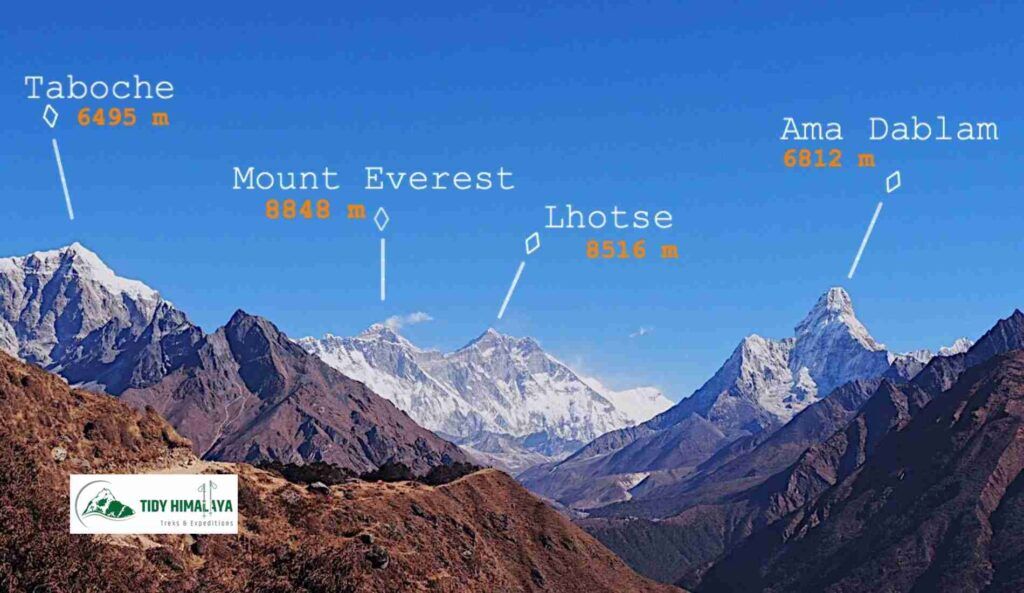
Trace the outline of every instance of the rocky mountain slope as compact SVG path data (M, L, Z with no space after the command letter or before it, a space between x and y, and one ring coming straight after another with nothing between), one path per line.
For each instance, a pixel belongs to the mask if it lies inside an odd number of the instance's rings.
M602 546L499 472L483 471L439 487L411 483L351 482L325 490L305 488L252 466L198 460L182 437L152 410L140 413L111 397L70 389L62 379L0 354L0 526L0 589L14 591L102 591L114 593L229 593L247 591L318 591L373 593L404 591L471 592L668 593L679 589L650 582L636 575ZM240 530L239 536L74 536L68 534L68 473L147 473L238 473Z
M658 388L650 386L643 386L617 390L609 387L596 378L579 376L588 386L611 402L616 408L626 414L630 421L635 424L639 424L648 420L672 407L673 403Z
M774 341L754 334L744 339L714 376L690 397L644 424L603 435L561 463L536 467L520 477L531 490L575 508L590 509L633 498L632 489L655 473L672 473L673 480L690 473L724 447L738 439L776 429L843 383L882 376L899 356L890 353L875 341L855 315L849 295L841 287L828 290L796 327L794 337Z
M532 339L507 336L490 329L464 347L451 353L420 349L386 325L378 324L352 339L328 335L321 339L305 338L298 343L341 372L363 382L410 414L417 422L430 429L449 436L482 459L507 469L518 470L543 461L561 459L600 434L644 420L672 405L656 389L642 388L618 392L581 376L547 353Z
M646 415L672 405L659 392L644 388L619 392L582 378L541 350L534 340L504 337L491 330L459 351L449 354L420 350L381 324L353 339L302 340L303 344L344 373L370 384L424 425L462 443L477 459L513 471L562 457L603 432L631 424ZM205 355L207 364L226 350L214 348L224 337L206 336L184 314L143 283L119 277L93 253L77 243L61 249L0 260L0 349L66 377L72 383L118 395L130 391L132 398ZM269 453L258 448L242 451L224 436L247 418L242 407L254 404L241 397L222 402L238 385L229 377L218 376L209 383L228 390L202 405L181 405L163 410L193 436L201 454L246 458ZM303 436L278 436L276 446L301 445L317 449L308 439L324 438L314 421L303 426ZM160 390L190 374L190 370L163 384ZM209 390L192 380L184 389ZM298 453L299 458L315 458L316 453ZM274 455L288 457L281 448Z
M86 384L116 395L128 388L149 385L180 366L202 336L202 331L155 291L138 281L120 278L93 253L78 243L60 249L34 253L26 256L0 259L0 349L62 375L75 384Z
M596 510L593 515L603 518L582 520L581 524L645 575L695 588L706 570L721 556L811 501L851 474L874 454L877 444L892 432L900 429L931 402L949 388L967 368L1024 346L1024 316L1018 312L999 322L968 351L946 349L948 356L935 357L915 376L898 374L904 368L895 362L883 379L855 381L840 387L827 398L811 406L778 431L749 443L738 441L717 454L695 474L679 481L651 482L634 500Z
M199 455L219 459L326 460L357 471L369 471L387 460L403 461L420 472L434 465L465 459L463 451L423 429L364 386L344 376L303 351L266 321L239 313L224 329L207 336L160 295L140 282L119 277L93 253L77 243L62 249L0 260L0 343L6 351L65 377L71 383L120 395L139 406L151 404L166 414L182 432L191 437Z
M695 472L677 480L670 475L653 475L633 490L634 499L593 510L591 516L577 522L641 573L665 582L699 582L700 574L717 558L760 527L779 517L778 508L771 504L771 494L785 488L765 485L772 476L785 470L808 448L821 443L850 420L880 382L876 379L856 381L840 387L827 398L808 407L775 433L764 433L735 441L714 455Z
M1019 533L1024 521L1024 355L1019 349L964 371L955 385L881 438L867 461L816 499L748 541L710 571L700 591L877 591L882 583L888 591L982 592L995 593L1019 591L1024 587L1024 540Z
M341 374L295 344L267 320L238 311L225 326L202 339L190 360L159 382L148 387L128 389L121 398L138 407L151 406L194 443L197 454L206 459L255 461L265 459L287 462L324 461L359 472L371 471L386 461L402 462L420 473L435 465L467 460L461 450L413 422L405 413L358 382Z

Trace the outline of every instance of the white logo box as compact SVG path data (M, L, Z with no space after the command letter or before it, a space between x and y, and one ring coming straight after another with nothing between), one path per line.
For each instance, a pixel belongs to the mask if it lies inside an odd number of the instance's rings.
M70 534L238 534L238 488L236 475L214 474L124 474L86 475L72 474L70 478Z

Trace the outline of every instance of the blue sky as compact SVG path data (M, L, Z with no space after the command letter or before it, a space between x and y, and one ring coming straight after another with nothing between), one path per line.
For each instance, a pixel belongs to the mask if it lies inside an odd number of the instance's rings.
M9 7L0 46L0 103L7 127L0 141L4 220L0 254L12 256L80 240L123 275L143 279L209 330L223 323L237 307L269 317L291 335L350 334L386 317L424 311L435 319L404 329L419 344L454 349L492 325L511 334L536 336L549 351L618 386L657 383L675 400L700 386L747 333L785 337L822 292L834 284L849 288L860 316L876 338L897 350L940 346L961 335L975 337L1024 302L1021 274L1022 103L1020 6L905 8L866 2L843 8L807 3L757 8L654 2L618 2L537 8L497 4L391 4L332 13L268 8L253 2L242 12L208 3L167 9L138 5L40 11ZM231 191L233 165L285 170L330 167L339 171L343 191L303 196L389 209L389 300L378 302L376 230L367 223L267 221L263 200L290 195ZM118 101L57 101L62 120L53 133L38 119L46 102L26 100L22 78L33 73L56 79L69 73L86 80L141 77L174 82L177 95L171 102L136 104L141 113L165 109L173 120L170 128L96 129L76 126L73 115L83 106L116 106ZM494 318L522 253L522 239L545 223L544 205L568 203L582 208L671 209L676 226L663 232L545 231L502 322ZM517 189L510 192L365 192L361 171L370 164L397 170L511 170ZM867 120L874 114L902 121L913 115L998 122L1001 140L991 143L869 143ZM843 123L845 167L836 171L794 171L781 166L784 149L810 144L779 142L783 117ZM586 239L641 239L679 244L680 261L592 262L583 257ZM889 171L900 168L904 185L887 203L855 279L847 281L847 271ZM53 135L59 140L78 219L67 221L50 145ZM877 154L877 170L857 170L850 157L867 149Z

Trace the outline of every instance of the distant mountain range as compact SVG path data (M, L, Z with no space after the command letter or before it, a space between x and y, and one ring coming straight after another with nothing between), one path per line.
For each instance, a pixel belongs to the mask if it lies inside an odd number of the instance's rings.
M371 471L388 461L403 463L421 474L433 466L467 460L460 449L419 426L404 413L360 383L345 376L304 351L267 320L238 311L224 327L203 338L188 361L159 382L147 387L129 389L122 393L122 400L139 407L149 406L170 420L183 435L191 439L203 458L256 462L267 459L287 462L324 461L359 472Z
M448 353L419 349L386 325L375 325L357 337L290 340L268 320L238 311L225 326L208 335L144 284L119 278L93 254L76 243L64 249L0 260L0 349L85 386L121 396L123 402L70 390L55 378L0 354L0 456L0 491L20 505L68 509L43 482L61 483L67 472L53 469L66 458L69 471L204 464L186 446L206 460L326 461L361 473L398 461L421 473L468 458L456 441L475 459L522 472L519 480L560 507L636 570L649 577L702 593L767 592L869 593L874 591L1010 593L1024 589L1024 327L1024 314L1017 310L973 343L965 338L937 351L889 352L858 320L846 290L830 288L784 340L748 335L700 390L673 406L652 388L613 391L546 354L536 341L488 331L459 350ZM280 552L279 530L310 550L322 543L305 518L322 526L353 522L376 533L358 540L371 549L354 564L351 534L315 554L317 562L332 562L343 548L345 574L374 590L393 590L398 580L419 579L427 588L442 571L481 587L563 591L674 590L638 579L561 517L496 472L475 474L436 491L368 486L332 492L352 502L323 515L312 511L300 522L281 516L276 496L289 486L261 471L240 464L255 518L249 544ZM219 547L202 563L179 541L161 552L164 562L242 570L254 560L238 550ZM402 568L397 581L378 571L392 560ZM371 545L380 537L399 552L393 557ZM306 510L332 507L300 493ZM65 524L22 526L64 534ZM438 562L410 563L407 559L438 555ZM99 543L88 550L63 545L84 559ZM17 545L43 555L28 539ZM122 551L141 567L149 561Z
M586 510L636 498L664 483L682 480L734 443L739 447L761 434L770 434L788 423L795 415L825 398L834 388L853 381L877 378L888 372L908 374L924 365L925 354L892 354L879 344L856 317L849 295L841 288L829 289L795 328L795 336L777 341L754 334L745 338L714 376L690 397L647 422L600 436L562 462L534 467L519 478L534 491L575 509ZM970 343L962 340L960 349Z
M1019 566L1024 550L1013 523L1024 508L1019 486L1024 460L1024 418L1017 400L1024 396L1024 385L1018 377L1024 338L1024 314L1018 312L998 323L975 343L965 340L922 363L921 354L892 356L892 364L879 376L852 380L806 408L784 426L735 439L691 470L653 472L632 489L629 500L594 508L579 523L643 574L705 593L752 591L816 591L873 592L884 583L892 591L1017 591L1024 582Z
M699 580L699 591L710 593L771 590L801 592L833 591L866 592L878 590L883 583L891 591L913 591L1010 593L1024 589L1024 472L1024 316L1019 312L1000 322L968 351L935 359L910 383L885 382L862 406L854 419L819 444L811 447L779 478L768 478L760 496L769 495L766 514L751 535L731 545Z
M655 388L639 388L623 391L609 389L596 380L580 375L547 353L533 339L511 337L489 329L462 348L450 353L418 348L387 325L376 324L354 338L344 338L328 335L320 339L304 338L298 343L338 370L362 382L403 409L420 424L454 440L484 462L513 471L569 455L585 443L609 431L642 422L673 404Z
M286 462L325 461L359 472L371 471L388 461L402 462L421 474L433 466L468 460L462 450L420 426L386 400L307 353L266 320L238 311L226 326L207 336L174 306L141 282L120 278L93 253L77 243L62 249L0 260L0 342L8 352L65 377L70 383L105 391L138 406L150 406L166 416L180 433L191 439L197 454L209 459L256 461L266 459Z
M362 472L393 457L411 463L452 461L463 453L415 426L415 422L463 446L479 462L515 472L540 463L563 458L587 442L608 431L635 424L672 405L653 387L616 391L579 374L546 353L531 338L511 338L490 329L462 349L448 354L418 348L384 325L376 325L354 338L303 339L298 342L317 357L298 348L269 321L240 312L224 327L208 336L185 315L144 283L119 277L95 254L77 243L64 248L0 260L0 349L59 374L73 384L121 396L137 405L153 405L191 439L198 453L209 458L254 461L263 457L285 461L327 460ZM378 402L378 393L412 416L414 424ZM318 356L335 369L319 364Z

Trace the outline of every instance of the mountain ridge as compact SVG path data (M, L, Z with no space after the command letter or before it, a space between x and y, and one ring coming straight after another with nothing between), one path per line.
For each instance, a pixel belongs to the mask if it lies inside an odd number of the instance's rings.
M538 462L566 456L588 440L617 427L630 425L634 419L619 406L632 405L643 414L671 404L659 392L648 390L617 392L581 375L545 351L535 339L507 336L490 327L451 353L418 348L386 324L376 324L350 339L327 334L322 338L302 338L298 343L337 369L364 382L389 399L423 425L449 436L484 460L513 471Z
M679 589L640 578L600 544L505 475L492 470L479 471L442 485L429 486L414 482L352 482L320 488L289 482L280 475L244 464L201 461L190 451L189 442L153 410L136 411L114 397L71 388L60 378L0 352L0 500L0 576L10 591L102 591L112 593L165 593L169 591L214 591L225 593L260 591L353 591L383 593L405 590L480 593L551 590L567 593L679 593ZM74 473L228 473L238 475L238 536L172 535L71 535L68 531L70 507L67 475Z
M95 254L77 242L59 249L0 259L0 349L66 377L72 383L100 389L116 395L127 389L151 384L179 366L202 335L202 330L190 322L186 315L142 282L119 277Z
M629 491L637 485L631 480L623 482L619 476L658 472L690 473L719 450L738 439L779 428L799 412L828 395L818 389L834 387L853 380L879 376L888 370L894 357L873 339L853 312L852 300L845 290L836 286L826 291L795 327L794 336L778 340L765 338L753 333L742 339L722 366L692 395L638 427L604 434L561 462L533 468L519 476L532 491L582 511L633 498Z
M967 351L934 357L922 368L915 367L910 374L898 375L894 370L907 371L896 362L882 377L848 383L803 411L784 427L733 452L711 460L695 474L682 480L640 485L639 499L598 509L581 524L643 574L692 588L699 586L704 572L729 551L773 532L772 525L816 500L819 495L856 472L873 454L878 443L904 426L957 381L965 369L1024 346L1024 316L1018 312L999 321Z
M237 461L275 460L284 462L325 461L358 472L372 471L388 461L404 463L418 473L436 465L468 461L460 449L417 425L405 414L362 384L336 371L300 347L267 320L238 309L226 325L203 338L189 362L152 386L125 391L121 398L138 407L151 407L172 421L178 430L193 441L197 453L204 458Z
M999 512L1009 519L1024 509L1024 489L1010 487L1020 481L1024 460L1024 352L1012 349L966 369L946 392L936 396L915 415L880 438L877 448L856 471L850 472L821 495L731 553L711 570L699 591L708 592L772 589L798 592L832 590L873 592L882 576L891 590L967 591L1006 592L1019 590L1024 578L1014 563L1024 550L1017 532L1003 532Z

